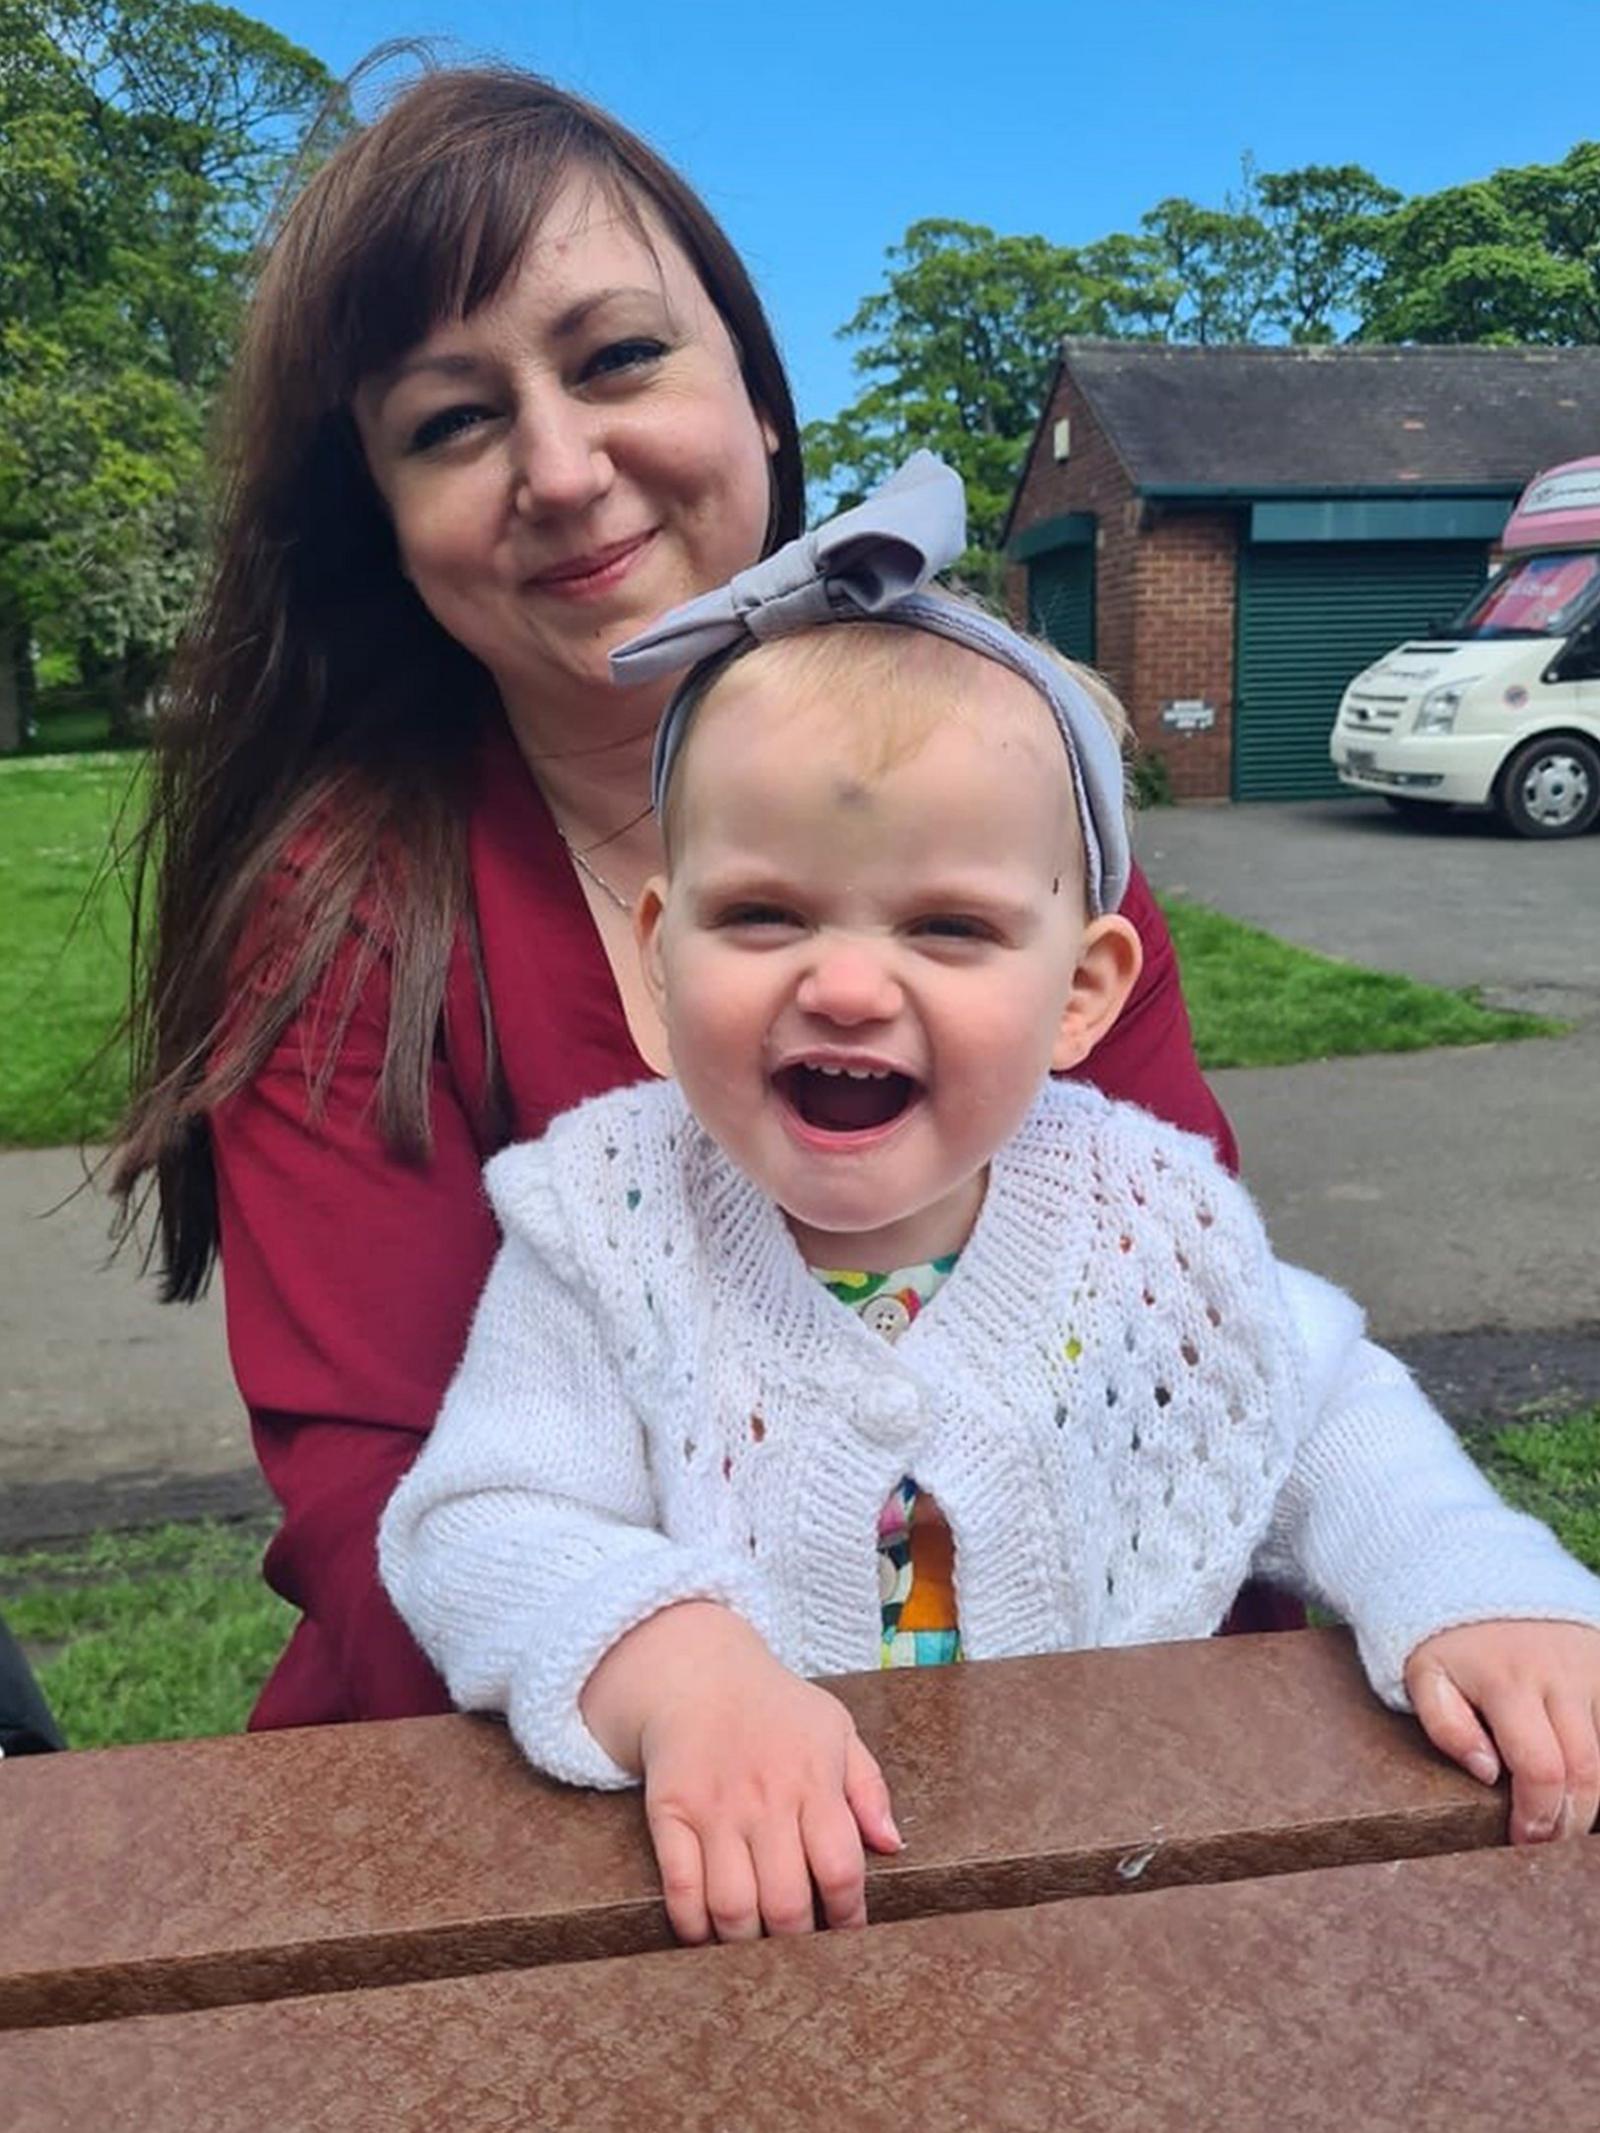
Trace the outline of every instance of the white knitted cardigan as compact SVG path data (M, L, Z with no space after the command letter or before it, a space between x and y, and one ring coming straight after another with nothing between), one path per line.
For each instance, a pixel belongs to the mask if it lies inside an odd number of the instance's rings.
M1402 1708L1404 1659L1426 1634L1466 1621L1508 1616L1600 1620L1600 1583L1490 1490L1398 1361L1364 1341L1358 1307L1322 1280L1274 1261L1252 1203L1201 1142L1082 1087L1052 1083L994 1165L979 1222L942 1290L893 1346L839 1304L807 1271L779 1214L691 1118L675 1085L657 1082L591 1101L490 1162L485 1177L506 1236L436 1428L382 1520L379 1563L388 1592L462 1707L503 1711L529 1759L557 1777L601 1787L629 1782L581 1722L577 1696L606 1649L664 1604L699 1595L744 1613L785 1663L807 1676L873 1668L879 1661L877 1526L883 1501L906 1472L937 1499L953 1531L962 1644L969 1659L1209 1635L1252 1572L1325 1602L1353 1625L1373 1688Z

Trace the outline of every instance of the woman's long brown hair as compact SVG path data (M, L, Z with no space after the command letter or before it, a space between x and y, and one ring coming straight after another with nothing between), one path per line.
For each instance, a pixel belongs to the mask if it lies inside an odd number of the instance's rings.
M388 520L368 475L349 408L358 383L394 362L442 320L468 315L503 286L563 180L584 169L636 220L647 206L684 247L738 347L751 400L777 430L771 541L790 539L803 523L803 480L793 403L770 327L739 256L701 201L651 149L595 107L517 69L485 68L429 73L326 163L295 201L267 257L230 383L221 448L220 521L212 575L193 630L179 653L153 742L148 811L133 848L135 1097L120 1132L112 1178L129 1220L141 1180L155 1179L163 1299L190 1300L203 1290L217 1255L218 1215L209 1112L250 1078L348 943L355 957L318 1049L308 1101L325 1089L363 975L377 954L391 961L391 1010L376 1106L382 1132L398 1160L430 1157L429 1080L451 956L464 928L476 953L465 847L471 755L497 699L485 670L429 617L399 569ZM493 1073L493 1027L480 972L479 991Z

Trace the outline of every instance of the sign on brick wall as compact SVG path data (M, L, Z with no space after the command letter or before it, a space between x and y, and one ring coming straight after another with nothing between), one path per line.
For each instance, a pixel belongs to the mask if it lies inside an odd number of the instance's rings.
M1187 698L1164 702L1161 707L1160 718L1163 728L1179 732L1192 732L1210 730L1216 723L1216 709L1207 699Z

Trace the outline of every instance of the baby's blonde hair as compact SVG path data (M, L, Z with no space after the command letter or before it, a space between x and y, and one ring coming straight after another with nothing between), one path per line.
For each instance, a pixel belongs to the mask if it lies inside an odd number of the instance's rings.
M828 624L741 648L709 679L673 769L662 810L662 830L669 860L681 829L682 760L691 753L706 705L713 702L724 681L755 659L791 687L797 704L823 701L850 742L859 775L874 782L917 753L940 722L953 717L978 727L982 720L972 701L970 659L999 666L976 650L932 632L883 619ZM1126 749L1131 728L1125 709L1102 676L1037 636L1025 641L1077 683L1102 717L1121 750ZM1071 776L1054 714L1043 695L1036 698L1063 752L1062 773ZM939 596L961 606L980 604L942 590ZM905 685L914 675L920 686L911 690Z

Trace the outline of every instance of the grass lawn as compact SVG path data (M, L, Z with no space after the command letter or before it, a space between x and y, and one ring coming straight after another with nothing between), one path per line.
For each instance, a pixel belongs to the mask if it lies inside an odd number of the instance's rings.
M0 1144L48 1146L101 1137L121 1108L127 1077L126 1053L102 1054L126 999L128 912L120 886L108 878L90 895L107 854L111 833L138 773L139 758L122 752L63 757L26 757L0 762L0 911L5 912L5 946L0 967Z
M103 1137L119 1113L127 1069L122 1055L98 1057L125 999L128 916L119 883L107 878L91 896L111 830L137 776L137 756L102 753L17 759L0 763L0 908L6 912L7 946L0 968L0 1146L50 1146ZM1290 1064L1304 1059L1552 1034L1562 1026L1532 1016L1491 1013L1470 998L1304 952L1200 906L1169 899L1164 904L1178 947L1201 1062L1205 1067Z
M1600 1573L1600 1411L1600 1406L1566 1420L1518 1424L1496 1430L1463 1433L1468 1447L1506 1498L1552 1527L1572 1553Z
M293 1623L292 1611L267 1591L258 1574L266 1527L204 1523L97 1536L88 1542L0 1557L0 1610L28 1652L70 1745L81 1748L237 1732ZM1465 1432L1465 1441L1504 1495L1550 1524L1571 1551L1600 1572L1600 1407L1570 1418Z
M1286 1065L1310 1059L1500 1041L1559 1033L1566 1026L1541 1017L1485 1009L1467 992L1450 991L1310 953L1200 905L1164 896L1160 899L1176 945L1201 1065L1207 1068Z
M266 1530L258 1525L205 1523L99 1535L83 1543L0 1556L0 1609L33 1663L41 1684L71 1747L91 1747L238 1732L295 1619L293 1611L268 1591L259 1574Z

